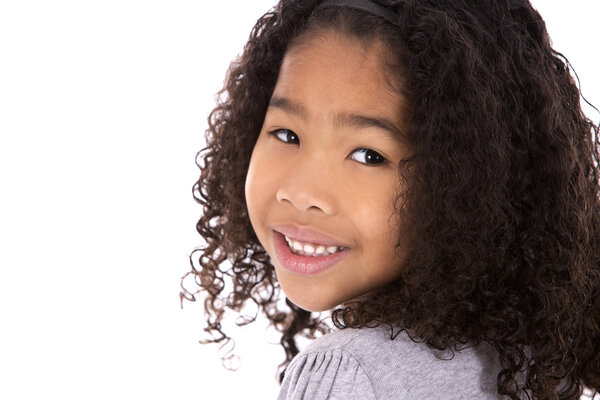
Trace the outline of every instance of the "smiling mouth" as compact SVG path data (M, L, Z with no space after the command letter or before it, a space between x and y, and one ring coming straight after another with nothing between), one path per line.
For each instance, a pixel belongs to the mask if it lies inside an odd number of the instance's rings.
M350 248L344 248L332 254L325 255L316 253L309 253L309 255L299 254L294 253L288 244L284 235L276 231L273 231L276 256L281 266L285 269L289 271L305 275L310 275L315 274L330 268L342 261L350 252Z
M298 255L313 257L324 256L337 253L345 249L347 247L339 246L327 246L319 244L304 242L299 241L291 238L286 235L283 235L286 241L291 252Z

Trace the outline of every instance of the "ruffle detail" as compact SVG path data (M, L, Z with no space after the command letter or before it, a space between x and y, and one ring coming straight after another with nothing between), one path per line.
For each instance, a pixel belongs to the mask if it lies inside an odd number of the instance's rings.
M375 400L376 398L373 387L369 378L359 362L346 350L339 348L326 351L320 351L301 354L294 358L287 369L278 400Z

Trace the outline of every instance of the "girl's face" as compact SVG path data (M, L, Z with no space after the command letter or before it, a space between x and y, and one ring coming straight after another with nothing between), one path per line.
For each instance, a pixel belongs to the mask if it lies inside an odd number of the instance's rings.
M246 180L245 191L250 220L258 238L272 259L279 282L287 297L297 306L310 311L325 311L396 280L401 270L405 250L394 253L396 220L393 205L394 196L399 190L397 164L407 154L405 149L394 137L394 132L406 129L405 98L390 89L390 82L382 70L379 44L367 48L340 34L333 32L317 36L291 49L285 56L264 122L253 152ZM317 256L293 255L280 231L302 240L303 244L314 244L310 250L336 245L348 248L337 255Z

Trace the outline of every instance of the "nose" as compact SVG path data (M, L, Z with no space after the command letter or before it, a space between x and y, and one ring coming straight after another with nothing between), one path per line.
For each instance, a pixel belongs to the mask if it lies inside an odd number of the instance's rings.
M309 212L318 212L330 216L337 214L337 207L334 192L335 188L324 179L323 170L318 173L311 173L307 168L301 168L299 172L294 173L293 176L288 176L286 180L281 185L277 191L276 196L278 202L291 204L299 211L304 213Z

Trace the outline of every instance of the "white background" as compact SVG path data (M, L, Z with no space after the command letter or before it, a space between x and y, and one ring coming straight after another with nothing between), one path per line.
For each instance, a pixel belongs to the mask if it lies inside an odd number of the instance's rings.
M0 1L0 399L186 399L275 398L278 390L274 372L284 353L280 346L266 344L278 338L264 333L264 319L245 330L231 331L239 343L236 349L243 362L235 374L222 369L216 346L201 346L202 306L186 302L181 311L178 296L181 276L189 270L188 255L200 241L194 228L201 209L192 199L191 188L198 175L193 156L202 146L207 116L214 104L214 94L220 89L228 64L240 51L256 19L272 6L275 0L195 1L36 1ZM597 4L596 0L534 0L545 19L556 49L566 54L580 76L585 97L599 107ZM588 108L588 115L597 122L599 116Z

